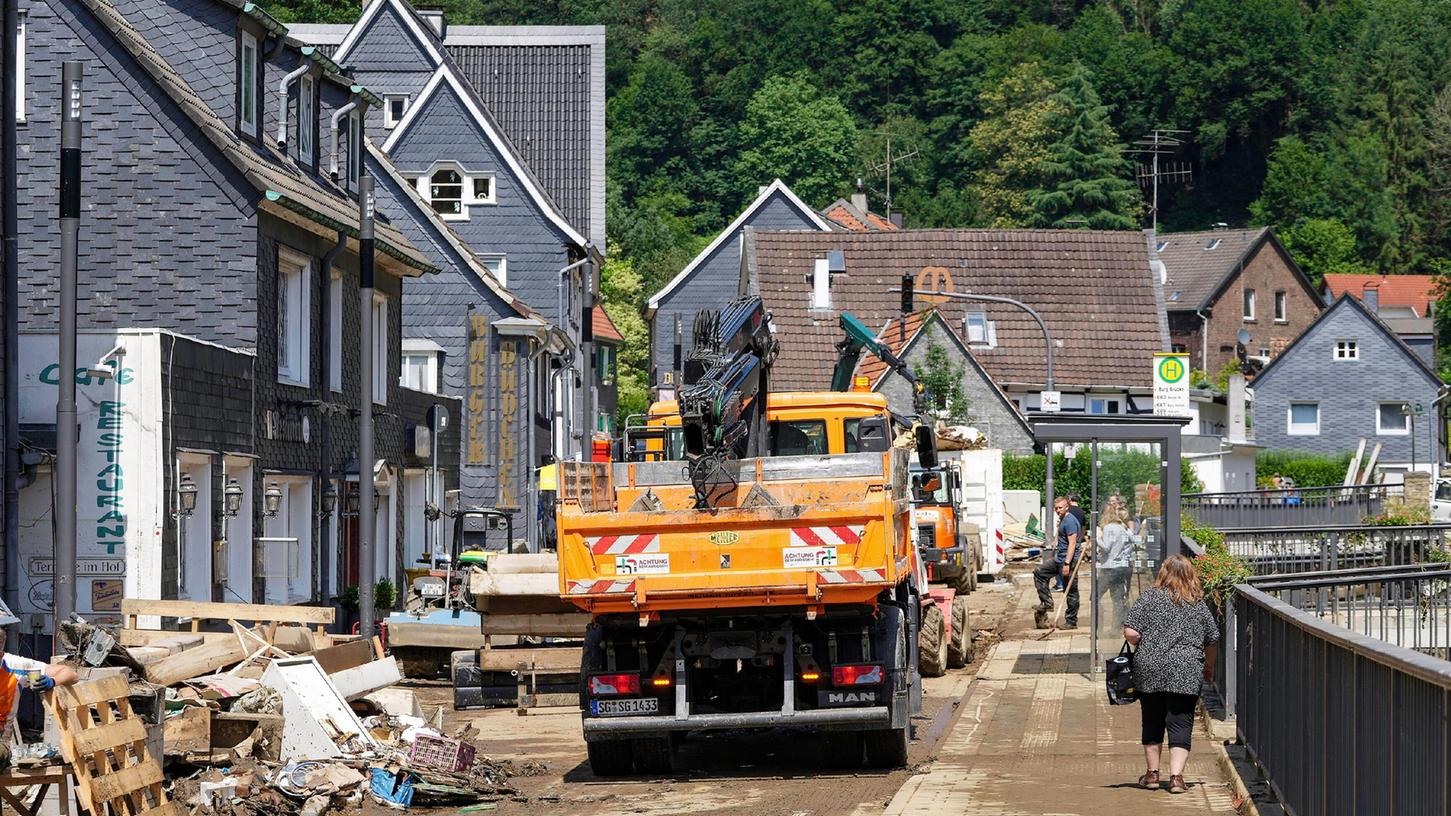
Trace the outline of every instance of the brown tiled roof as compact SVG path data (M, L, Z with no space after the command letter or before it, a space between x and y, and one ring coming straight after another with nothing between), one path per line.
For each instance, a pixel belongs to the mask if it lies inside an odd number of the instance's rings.
M1325 285L1333 299L1347 293L1361 299L1367 284L1376 283L1379 288L1378 298L1380 306L1399 306L1413 308L1417 315L1424 318L1429 315L1431 304L1435 299L1436 277L1428 275L1402 275L1346 274L1333 273L1324 275Z
M782 346L773 375L796 388L827 387L836 355L834 345L841 336L837 310L850 311L867 325L881 325L898 313L900 297L891 291L906 273L918 278L917 290L936 288L924 282L926 267L941 267L955 291L1011 297L1024 301L1043 317L1055 340L1055 384L1063 386L1151 386L1151 354L1167 349L1167 333L1143 235L1135 231L1041 230L908 230L881 233L747 232L747 262L753 285L772 311ZM960 325L968 310L984 310L997 327L997 347L973 352L995 382L1041 384L1047 379L1042 333L1029 315L1009 305L948 301L940 307L950 325ZM809 278L815 259L834 249L843 251L846 273L832 275L832 311L809 310Z
M886 218L868 210L861 210L845 199L839 199L821 211L824 216L848 231L857 232L890 231L898 231L902 229Z
M878 333L877 339L883 342L893 354L899 357L916 336L927 324L929 320L936 311L934 307L909 313L904 322L895 317L888 320L882 331ZM881 377L889 372L889 366L879 358L870 354L865 354L855 370L855 376L866 376L874 388Z
M592 333L595 340L611 343L623 343L624 339L601 305L595 305L592 310Z
M1267 234L1269 228L1229 229L1176 233L1161 233L1157 235L1158 256L1166 268L1165 296L1167 308L1171 310L1197 310L1209 306L1208 302L1219 290L1224 281L1235 272L1237 267Z

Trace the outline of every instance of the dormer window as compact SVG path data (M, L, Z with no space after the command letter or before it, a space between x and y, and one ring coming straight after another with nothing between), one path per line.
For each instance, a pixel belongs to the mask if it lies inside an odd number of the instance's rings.
M239 129L245 134L256 138L259 132L260 108L258 92L259 58L258 42L255 36L249 32L242 31L239 51L238 98L238 111Z
M486 173L469 173L456 163L446 162L435 165L429 173L416 179L415 186L420 196L426 201L446 220L468 220L470 206L495 204L494 174Z
M316 109L316 81L310 73L300 78L299 89L298 116L298 156L300 163L310 167L314 164L317 120Z
M411 97L407 94L386 94L384 98L384 126L388 129L395 127L402 119L407 110Z

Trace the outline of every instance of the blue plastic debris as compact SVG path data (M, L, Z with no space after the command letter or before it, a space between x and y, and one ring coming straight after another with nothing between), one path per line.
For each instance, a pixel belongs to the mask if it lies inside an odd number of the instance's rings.
M370 792L384 802L399 805L405 808L410 806L414 795L413 774L403 770L396 771L376 767L370 769Z

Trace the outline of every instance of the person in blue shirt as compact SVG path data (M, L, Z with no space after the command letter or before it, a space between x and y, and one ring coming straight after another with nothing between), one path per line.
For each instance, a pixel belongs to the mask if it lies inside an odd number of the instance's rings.
M1034 581L1040 602L1035 611L1035 621L1038 628L1049 628L1048 614L1053 608L1050 591L1050 581L1057 575L1068 581L1064 629L1076 629L1079 609L1079 596L1077 580L1068 580L1072 570L1072 566L1081 553L1084 532L1082 526L1070 509L1068 497L1060 496L1055 499L1054 510L1058 520L1057 548L1050 552L1045 552L1043 562L1034 570Z

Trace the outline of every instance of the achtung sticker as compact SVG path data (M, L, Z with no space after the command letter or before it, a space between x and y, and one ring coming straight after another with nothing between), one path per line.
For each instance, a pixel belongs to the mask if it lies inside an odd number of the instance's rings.
M783 567L788 568L803 568L837 566L837 548L833 546L824 547L793 547L783 548Z
M634 554L615 556L616 575L631 575L662 574L670 572L670 559L668 554Z

